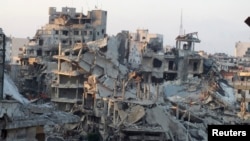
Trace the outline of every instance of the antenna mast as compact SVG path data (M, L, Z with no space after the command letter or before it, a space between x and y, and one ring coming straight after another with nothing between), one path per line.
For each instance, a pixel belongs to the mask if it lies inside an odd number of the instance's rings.
M181 15L180 24L180 28L179 35L183 35L183 28L182 21L183 23L182 18L182 8L181 11Z

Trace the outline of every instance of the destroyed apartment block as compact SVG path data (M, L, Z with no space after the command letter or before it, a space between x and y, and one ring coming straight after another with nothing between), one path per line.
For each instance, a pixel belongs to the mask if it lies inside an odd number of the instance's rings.
M217 63L208 63L195 50L195 43L199 43L197 32L180 35L176 38L176 47L163 51L163 36L159 34L152 34L144 29L139 29L135 32L123 31L114 36L107 36L106 29L107 12L100 10L89 11L87 15L75 12L75 8L63 7L60 13L54 8L49 8L49 23L37 31L35 37L26 45L22 49L23 53L19 54L21 65L19 86L22 93L25 97L31 97L31 102L42 98L39 94L45 94L55 106L54 108L62 111L66 111L80 117L80 121L66 128L61 124L52 129L61 128L51 135L51 140L56 133L62 136L61 140L79 139L79 137L93 135L104 141L133 141L144 140L151 141L155 140L160 141L207 140L207 124L237 124L242 122L235 111L235 100L233 88L224 80ZM63 136L64 130L71 129L69 134Z
M11 79L5 72L4 58L5 50L5 36L1 29L0 31L1 58L2 66L0 71L1 81L1 88L0 96L1 94L0 101L0 136L0 140L3 141L25 141L23 140L30 141L48 141L54 134L50 132L46 132L48 126L58 126L74 124L80 121L79 117L68 113L56 110L55 108L48 104L42 105L37 105L33 104L21 95L16 87L14 83ZM67 131L66 127L64 131ZM57 138L56 136L52 138ZM63 134L58 135L62 136Z
M203 71L203 58L194 50L195 44L195 43L199 43L200 41L198 38L197 32L192 32L194 33L190 33L183 35L179 35L176 39L176 45L178 57L178 62L179 60L178 67L178 78L184 80L185 80L191 75L192 77L201 75ZM183 71L183 70L187 70L188 71Z
M48 93L48 91L43 91L42 86L50 87L48 86L51 85L43 81L47 74L51 75L51 72L47 72L42 75L37 74L36 72L44 71L43 69L47 67L47 62L57 61L51 57L54 55L58 55L58 46L61 41L61 49L64 50L72 47L77 43L83 43L100 39L104 38L106 35L106 26L107 12L100 10L95 10L89 11L87 15L85 15L82 13L77 13L75 8L63 7L61 11L56 11L56 7L49 7L49 22L45 26L40 29L38 29L33 39L30 39L29 43L20 49L23 51L19 56L21 63L21 72L24 77L20 76L21 78L19 88L22 93L32 94L36 95L40 93ZM35 85L32 90L29 86L32 85L31 84Z
M200 42L200 40L194 36L198 34L196 33L188 33L190 34L183 35L179 35L176 39L176 48L174 48L170 51L165 52L164 54L160 52L156 53L152 51L146 51L143 55L142 63L140 71L144 74L144 78L150 82L154 81L154 83L162 83L164 79L165 80L171 80L180 79L183 81L187 80L187 77L191 77L200 76L203 72L203 59L199 54L194 51L194 44Z

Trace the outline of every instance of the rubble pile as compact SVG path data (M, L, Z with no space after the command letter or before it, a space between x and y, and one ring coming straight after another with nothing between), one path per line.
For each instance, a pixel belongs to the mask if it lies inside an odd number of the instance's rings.
M3 100L0 104L1 108L0 112L1 122L1 126L0 128L5 132L2 132L1 140L37 140L35 139L42 140L46 140L44 139L50 136L50 134L44 132L45 125L46 126L51 126L55 127L57 125L70 124L79 122L79 117L66 112L56 110L53 106L45 105L35 105L31 103L25 105L13 100Z
M225 81L216 75L212 77L206 77L206 75L199 77L191 77L184 81L179 80L173 81L167 81L166 83L154 85L149 85L149 96L144 88L140 88L143 78L139 75L140 71L132 72L127 74L120 71L126 72L108 60L105 64L112 66L107 68L98 63L98 56L92 57L97 53L92 54L86 53L82 55L88 58L77 61L75 60L68 61L77 65L84 70L88 70L89 75L88 79L84 83L85 93L94 94L94 98L90 101L86 100L83 104L83 109L80 105L72 111L81 117L83 124L79 124L76 132L81 133L86 131L91 132L97 132L101 136L103 140L132 140L146 136L155 140L164 140L168 139L177 141L188 140L207 140L207 125L214 124L241 124L244 122L237 116L236 109L236 100L234 97L233 88ZM93 72L99 72L87 68L86 62L95 62L91 68L100 67L108 74L102 75ZM106 61L105 54L103 53L102 63ZM214 75L219 72L212 70ZM63 56L70 60L71 57ZM86 65L81 65L83 61ZM95 60L86 60L92 58ZM90 102L94 100L95 103ZM107 72L113 72L112 74ZM119 76L114 74L120 74Z

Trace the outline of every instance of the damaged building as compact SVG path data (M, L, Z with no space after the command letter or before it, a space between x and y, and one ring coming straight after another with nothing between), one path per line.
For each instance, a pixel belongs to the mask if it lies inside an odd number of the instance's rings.
M49 83L42 81L45 79L47 72L41 75L41 72L45 71L47 66L51 65L53 64L47 64L53 62L57 61L51 57L54 55L58 55L58 47L61 42L61 49L64 50L72 47L76 44L79 44L103 38L106 36L106 26L107 12L100 10L95 10L89 11L87 15L85 15L82 13L78 13L75 8L63 7L61 11L57 11L55 7L49 7L49 22L44 26L40 29L38 29L33 39L30 39L29 43L20 49L23 51L19 56L21 63L21 72L20 76L23 76L19 86L19 88L22 93L33 94L48 93L49 89L42 89L48 87Z
M68 113L56 110L53 106L47 104L45 105L36 105L32 103L22 96L18 91L14 83L11 79L5 72L5 46L6 44L5 35L0 27L0 44L1 48L0 52L1 56L1 64L0 75L1 79L0 96L0 108L1 106L0 115L0 141L24 141L22 140L30 141L48 141L52 139L50 138L58 139L58 137L54 137L51 133L51 131L47 133L47 129L51 126L70 124L79 122L79 117Z
M1 140L6 141L21 141L25 140L30 141L49 141L51 137L52 138L57 139L55 138L60 138L61 135L57 136L59 137L54 137L53 131L47 132L47 130L51 126L63 125L66 124L75 123L79 122L79 117L63 112L55 110L52 106L40 105L39 106L30 104L26 105L23 105L23 104L13 100L1 100L0 105L1 109L0 116L1 127L0 125L1 133Z
M118 48L119 52L119 56L124 56L119 60L128 60L126 61L120 61L121 64L125 64L127 66L131 69L139 70L144 76L143 78L148 80L150 79L157 83L161 83L165 80L170 80L181 79L185 81L187 77L191 77L200 76L203 71L203 59L195 50L195 43L199 43L200 41L197 36L198 33L192 33L181 35L176 38L176 47L170 50L166 51L163 50L163 36L160 34L151 34L148 30L138 29L136 33L132 33L127 31L123 31L117 34L117 39L121 42ZM183 68L188 68L188 71L186 71L186 74L183 74Z
M188 33L190 34L180 35L176 38L176 47L169 51L164 52L164 55L162 52L158 51L159 52L154 52L148 48L148 50L143 54L143 58L141 70L140 71L145 75L144 78L150 82L154 81L154 83L162 83L164 79L165 80L173 80L180 79L184 81L187 80L187 77L191 77L200 76L203 72L203 59L194 49L195 43L199 43L200 41L197 37L197 33ZM182 71L185 70L187 71Z
M163 51L163 36L159 34L152 34L147 30L138 29L135 33L127 31L123 31L114 36L110 36L106 34L107 11L99 10L89 11L87 15L76 12L75 8L63 7L59 13L53 6L49 11L49 22L42 29L38 29L34 37L28 44L21 48L23 52L19 55L21 63L20 78L18 85L22 94L31 101L44 98L44 93L53 104L56 110L72 113L81 120L67 128L73 133L65 135L62 140L79 139L79 134L85 137L96 136L96 140L111 141L136 141L140 140L155 141L162 141L207 140L207 124L238 124L242 122L237 115L233 89L223 78L216 63L211 63L200 56L195 50L195 44L200 43L197 32L176 36L176 46L168 50ZM62 136L62 131L56 130L58 134ZM62 130L66 127L59 125Z
M249 81L250 73L248 72L238 72L237 74L238 78L237 76L238 79L235 79L233 82L233 86L235 89L235 95L237 99L239 102L243 102L245 103L245 107L248 112L250 109L250 92L249 94L250 88Z

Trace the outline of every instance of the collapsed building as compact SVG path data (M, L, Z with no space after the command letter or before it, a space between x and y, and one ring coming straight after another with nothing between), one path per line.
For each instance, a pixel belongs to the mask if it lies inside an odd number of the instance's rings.
M186 140L207 140L207 133L206 129L208 124L237 124L241 123L237 116L233 107L235 103L233 96L232 89L222 78L216 66L212 64L206 66L204 60L195 50L195 44L200 42L197 36L197 32L180 35L176 38L176 46L170 50L166 51L163 50L163 44L162 35L158 34L151 34L146 30L139 29L134 33L123 31L115 36L110 36L106 35L106 25L107 11L97 10L90 11L86 16L82 13L77 13L74 8L63 7L61 12L57 12L55 8L49 8L49 23L41 29L37 30L35 37L28 44L22 48L23 53L19 55L21 63L20 80L18 85L21 89L21 93L26 97L41 96L40 94L46 94L58 110L72 113L80 117L80 121L70 128L75 133L68 135L74 137L80 134L87 136L93 134L101 140L109 141L124 140L136 141L137 140L181 141ZM62 135L59 131L55 132Z

